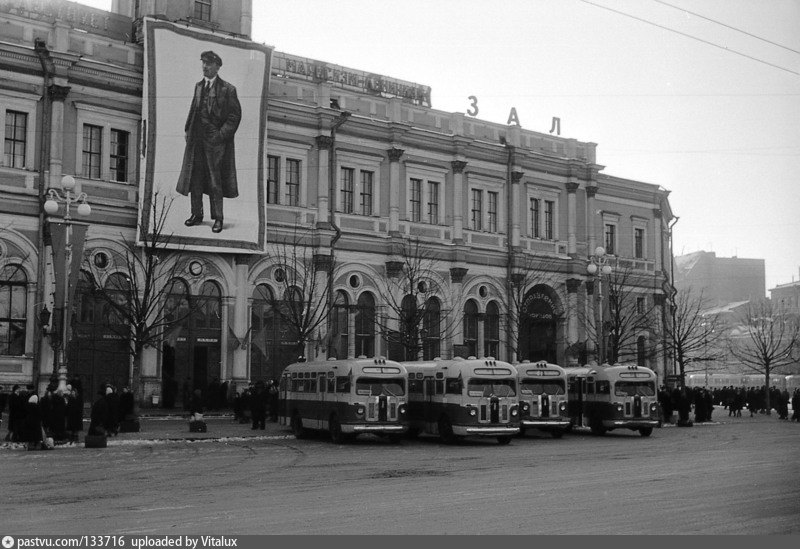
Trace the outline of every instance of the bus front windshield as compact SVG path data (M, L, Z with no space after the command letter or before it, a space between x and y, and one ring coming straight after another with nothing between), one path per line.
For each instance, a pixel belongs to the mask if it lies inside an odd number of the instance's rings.
M356 384L356 394L360 395L375 396L400 396L405 394L405 380L402 378L378 378L362 377L357 379Z
M615 383L614 390L616 396L655 396L655 388L653 382L635 381L620 381Z
M468 396L489 397L491 396L504 397L516 396L514 379L496 379L472 378L468 381L467 388Z
M528 378L521 381L520 392L522 394L528 394L539 395L543 394L552 395L560 395L565 394L564 380L552 380L532 379Z

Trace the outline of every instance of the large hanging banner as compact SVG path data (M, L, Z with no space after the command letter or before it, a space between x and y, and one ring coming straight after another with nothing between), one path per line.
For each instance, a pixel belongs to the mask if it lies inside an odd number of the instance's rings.
M245 253L265 252L266 202L264 191L268 88L272 57L271 47L221 34L153 19L144 19L145 49L143 104L142 174L140 184L140 206L139 241L156 231L169 239L169 247L191 250ZM158 229L165 199L169 206L162 229Z

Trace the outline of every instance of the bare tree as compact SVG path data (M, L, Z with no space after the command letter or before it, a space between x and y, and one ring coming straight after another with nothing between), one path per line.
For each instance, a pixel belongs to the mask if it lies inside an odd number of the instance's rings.
M765 299L754 302L750 302L743 311L741 319L742 325L730 335L730 353L748 369L764 376L766 391L766 409L769 416L771 407L769 394L770 374L777 369L788 367L793 361L793 354L799 343L800 325L794 316L788 314L782 306L776 306L769 300Z
M703 314L710 306L709 300L705 298L702 289L698 295L690 289L682 289L675 294L672 305L674 309L674 320L663 327L667 344L667 353L674 358L679 367L681 385L685 384L685 376L688 372L691 364L702 362L706 364L721 357L714 351L716 344L724 335L719 316Z
M383 280L382 296L385 301L384 311L376 319L380 332L389 345L389 358L403 360L433 359L442 354L441 344L452 332L456 320L442 306L441 296L447 295L457 302L459 298L447 282L449 278L440 268L440 263L434 251L415 238L400 242L396 260L387 262L387 275Z
M144 208L149 208L151 232L140 231L141 243L123 236L121 250L110 250L110 264L120 271L120 275L108 277L105 284L101 284L100 267L92 262L86 262L92 275L93 292L104 300L112 313L106 326L128 343L128 349L132 362L131 390L137 403L141 403L143 399L143 388L140 382L143 351L149 347L157 347L168 330L186 320L192 313L192 303L183 303L170 298L172 283L183 271L185 264L181 249L175 250L172 233L166 233L166 224L173 199L156 194L145 200Z
M291 236L279 238L273 248L273 256L280 270L276 279L281 289L279 293L262 296L279 316L283 325L289 328L288 340L296 342L296 356L305 356L307 343L311 342L329 318L333 301L332 286L336 273L335 263L330 255L313 253L315 249L311 244L310 235L300 231L296 225Z

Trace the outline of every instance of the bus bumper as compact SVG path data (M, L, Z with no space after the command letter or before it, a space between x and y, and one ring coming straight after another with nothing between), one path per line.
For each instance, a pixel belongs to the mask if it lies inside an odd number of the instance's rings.
M518 426L503 426L499 425L491 426L463 426L453 425L453 434L460 436L488 436L492 437L499 436L510 436L518 434L520 430Z
M642 419L620 419L616 420L603 420L602 423L605 428L624 428L635 429L651 427L653 428L658 427L658 420Z
M558 428L565 429L569 427L570 423L570 419L559 419L555 420L539 419L523 419L521 422L522 427L529 428Z
M408 429L407 425L385 424L377 424L373 425L367 424L342 424L341 427L343 433L385 433L389 434L396 433L400 434L405 433Z

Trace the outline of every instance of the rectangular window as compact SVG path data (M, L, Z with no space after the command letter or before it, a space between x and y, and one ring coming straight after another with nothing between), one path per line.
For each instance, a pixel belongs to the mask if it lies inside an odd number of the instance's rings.
M4 153L4 165L8 167L17 168L24 168L25 166L27 125L28 117L27 113L18 112L10 110L6 111L5 128Z
M612 224L605 224L605 243L606 253L612 255L616 255L616 225Z
M498 192L487 192L487 206L488 210L487 213L488 231L493 232L497 232L498 216Z
M540 199L532 198L530 200L530 219L531 233L530 233L533 238L540 238Z
M638 228L634 228L634 246L635 258L640 259L644 258L644 229Z
M341 202L338 209L344 213L353 213L354 197L354 180L355 170L352 168L341 168L341 180L340 184Z
M291 206L299 206L300 190L300 160L292 159L286 159L286 179L285 183L286 193L286 199L285 204Z
M637 297L636 300L636 306L637 314L644 314L645 310L645 298L643 297Z
M422 180L411 178L411 195L410 200L411 212L411 221L418 222L421 220L421 202L422 184Z
M203 21L211 21L211 0L195 0L194 5L194 18Z
M125 131L114 129L110 129L111 149L110 162L111 180L119 182L128 182L128 153L129 133Z
M483 230L482 215L483 191L478 189L472 189L471 208L471 225L472 229L478 231Z
M83 177L95 179L101 179L102 141L102 127L89 124L84 124L83 129L82 154L82 173Z
M280 157L268 156L267 188L267 203L272 204L278 204L279 196Z
M428 222L432 224L439 224L439 182L428 181Z
M544 238L548 240L552 240L555 238L554 233L554 225L555 203L554 201L545 201L545 225L544 229L545 233Z
M370 171L361 171L360 204L360 215L371 216L373 212L373 187L374 173Z

